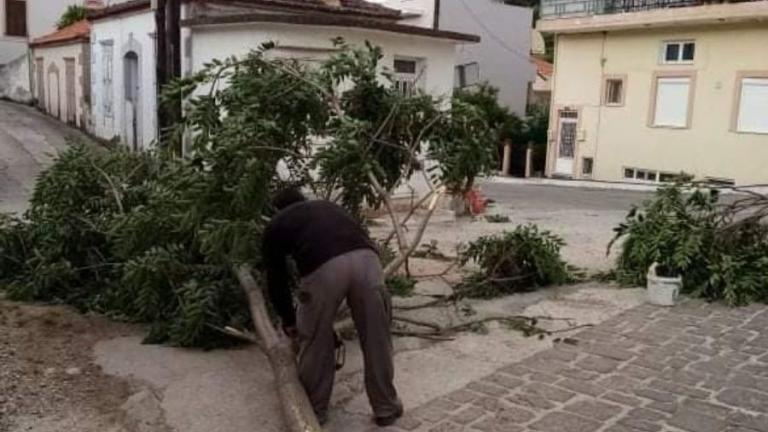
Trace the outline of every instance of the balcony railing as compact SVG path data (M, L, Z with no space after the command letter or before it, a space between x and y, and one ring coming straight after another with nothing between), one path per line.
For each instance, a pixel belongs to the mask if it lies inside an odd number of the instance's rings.
M671 8L687 7L713 3L712 1L702 0L541 0L541 18L546 19L574 17L596 15L613 14Z

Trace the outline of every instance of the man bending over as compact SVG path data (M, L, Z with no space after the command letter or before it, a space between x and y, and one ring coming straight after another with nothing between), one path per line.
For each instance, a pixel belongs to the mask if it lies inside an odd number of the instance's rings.
M342 300L347 299L358 334L364 357L366 391L374 413L374 420L378 426L392 425L404 412L394 385L393 351L390 331L391 313L391 301L385 286L381 265L374 245L363 228L339 206L327 201L309 201L297 190L287 190L278 194L272 202L279 211L264 230L262 249L267 271L269 297L282 322L284 330L289 336L299 338L299 376L319 421L325 423L335 375L335 347L334 320ZM301 280L297 295L298 307L295 311L289 280L289 272L286 261L290 257L296 264Z

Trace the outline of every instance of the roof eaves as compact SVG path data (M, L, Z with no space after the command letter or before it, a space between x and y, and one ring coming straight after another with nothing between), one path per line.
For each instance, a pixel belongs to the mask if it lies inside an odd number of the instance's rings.
M151 0L130 0L125 2L106 7L106 8L89 11L88 15L88 19L92 21L138 11L151 10Z
M341 27L351 27L366 30L373 30L450 40L458 42L475 43L480 42L481 38L476 35L400 24L382 20L322 15L295 15L275 14L255 13L249 14L218 16L204 16L192 19L182 20L181 26L202 26L232 24L242 24L262 22L285 24L306 25Z

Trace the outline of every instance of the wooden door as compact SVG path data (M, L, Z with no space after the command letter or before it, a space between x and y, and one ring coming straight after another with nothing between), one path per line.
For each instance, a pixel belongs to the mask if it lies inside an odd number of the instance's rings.
M76 108L77 104L76 96L75 77L75 58L65 58L65 86L66 122L75 126L77 122Z
M47 109L46 108L45 87L45 81L44 58L37 58L35 62L36 82L37 103L39 108L43 110Z

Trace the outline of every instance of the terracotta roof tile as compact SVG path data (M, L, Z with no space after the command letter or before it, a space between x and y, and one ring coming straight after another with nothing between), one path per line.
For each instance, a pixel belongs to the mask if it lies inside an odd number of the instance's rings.
M531 59L536 66L538 74L545 77L551 77L553 73L553 64L537 56L533 55Z
M239 0L240 3L246 3L251 5L284 10L289 11L293 10L299 12L321 12L334 14L355 15L377 18L388 19L397 19L401 18L401 12L366 0L339 0L339 6L334 6L323 0ZM208 0L212 3L228 3L225 1ZM207 0L187 0L190 1L200 1L204 2Z
M82 20L51 33L35 39L31 42L31 46L39 46L55 44L78 40L87 40L90 36L90 23L86 20Z

